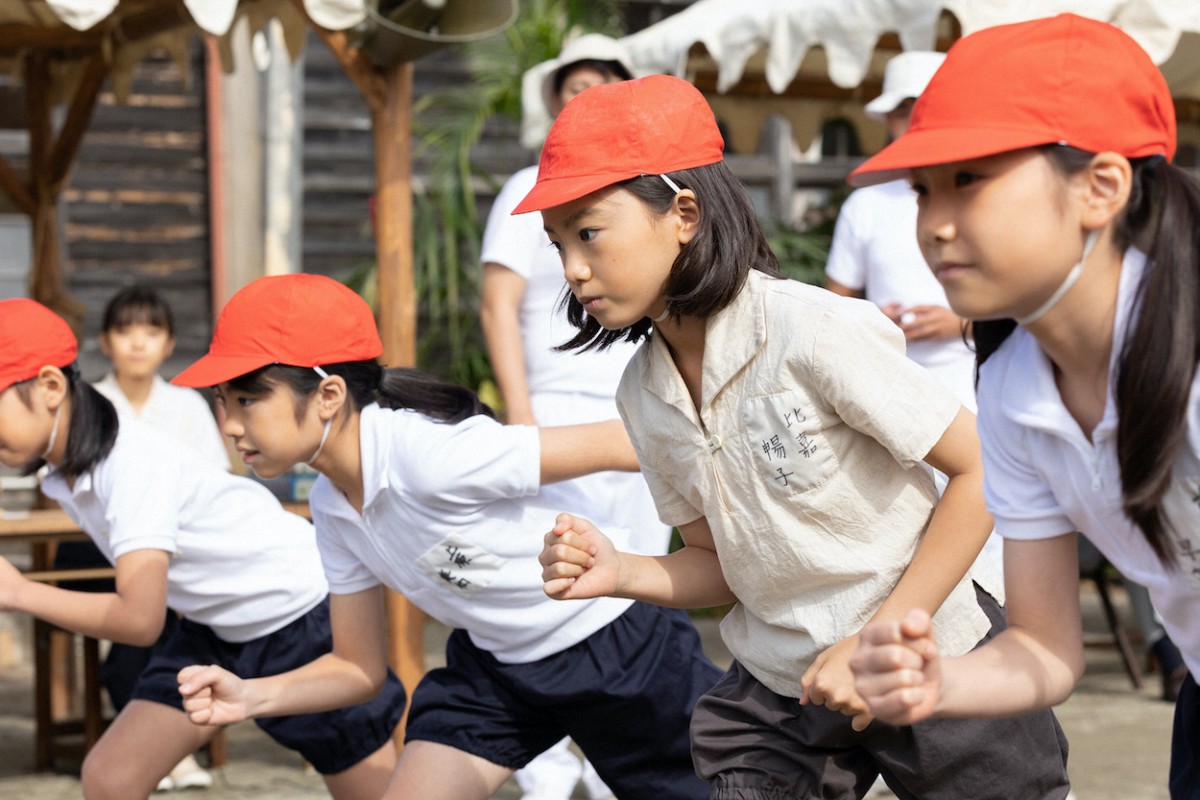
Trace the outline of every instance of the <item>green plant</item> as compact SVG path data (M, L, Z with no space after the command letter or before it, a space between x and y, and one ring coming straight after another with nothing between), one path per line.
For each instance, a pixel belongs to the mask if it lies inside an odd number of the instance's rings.
M426 94L414 106L415 157L426 158L431 166L427 182L414 193L414 273L419 306L418 363L422 368L469 387L485 387L491 380L491 370L477 317L481 288L479 249L483 226L477 203L480 192L493 193L499 189L495 178L472 163L471 153L490 117L498 115L520 120L520 83L524 71L558 54L565 35L577 29L618 34L617 2L585 2L581 0L530 0L521 3L519 16L503 34L462 47L461 53L471 78L470 84Z

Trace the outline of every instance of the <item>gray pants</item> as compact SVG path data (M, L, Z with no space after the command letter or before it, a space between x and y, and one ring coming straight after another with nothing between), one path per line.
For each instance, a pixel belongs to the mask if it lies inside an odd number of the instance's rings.
M772 693L735 661L721 681L698 701L691 723L693 758L698 774L710 782L712 800L848 800L862 798L880 774L901 800L1062 800L1069 792L1066 739L1051 710L1007 719L983 720L930 720L902 728L875 721L863 732L854 732L849 717L821 706L801 705L796 699ZM976 586L978 601L994 624L985 641L1004 628L1003 613L992 598Z

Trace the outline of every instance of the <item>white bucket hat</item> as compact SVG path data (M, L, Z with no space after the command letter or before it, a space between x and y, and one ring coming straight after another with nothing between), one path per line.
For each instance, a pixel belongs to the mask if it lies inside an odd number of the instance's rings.
M940 52L916 51L904 51L892 58L886 66L885 70L882 93L864 106L864 111L867 116L882 121L888 113L894 110L907 98L916 98L922 93L932 77L945 59L945 54Z
M561 68L580 61L591 60L616 62L632 77L638 76L624 47L619 41L603 34L589 33L579 36L564 45L558 57L538 64L526 71L522 77L522 117L521 142L523 146L534 149L540 146L558 109L554 85L556 76Z
M557 113L558 98L555 89L556 77L563 68L581 61L599 61L614 62L626 72L629 78L636 77L624 47L617 40L602 34L590 33L579 36L564 46L557 58L548 62L542 79L541 90L541 97L547 113L552 117Z

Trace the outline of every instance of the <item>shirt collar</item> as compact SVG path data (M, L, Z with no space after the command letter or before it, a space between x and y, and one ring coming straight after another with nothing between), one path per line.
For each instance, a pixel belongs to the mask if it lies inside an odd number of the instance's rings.
M376 499L388 489L389 483L388 467L392 441L387 423L392 416L375 402L362 409L359 422L360 449L363 486L363 506L364 510L373 504Z
M1005 416L1023 425L1052 430L1072 430L1067 425L1078 427L1063 404L1054 375L1053 365L1032 334L1019 325L1002 347L1010 350L1002 368L1005 372L992 385L1005 387L999 405ZM1134 248L1129 248L1124 255L1119 279L1117 302L1113 325L1113 338L1105 412L1092 436L1097 440L1103 434L1116 428L1118 420L1114 392L1122 342L1135 313L1134 305L1142 276L1147 266L1146 255Z
M748 273L741 289L729 305L709 318L706 327L703 362L701 410L706 409L725 387L762 349L766 341L766 314L764 306L767 281L776 280L752 268ZM641 385L667 403L679 407L689 407L693 404L662 336L653 336L649 344L655 356L641 374Z

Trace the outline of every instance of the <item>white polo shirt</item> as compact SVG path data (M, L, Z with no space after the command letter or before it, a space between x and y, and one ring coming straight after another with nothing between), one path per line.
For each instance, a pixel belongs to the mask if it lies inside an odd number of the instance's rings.
M465 629L475 644L505 663L525 663L547 657L577 643L620 616L632 601L609 598L564 602L549 599L544 592L538 556L560 510L535 501L540 479L540 450L538 428L503 424L479 414L457 424L443 424L414 411L385 409L373 404L363 409L359 420L364 494L363 514L359 514L324 475L315 482L310 500L329 583L334 593L352 593L382 584L397 591L434 618L451 627Z
M981 372L979 426L985 464L985 494L999 534L1012 539L1044 539L1079 530L1129 579L1147 587L1155 607L1193 674L1200 674L1200 381L1193 382L1187 414L1187 432L1174 466L1173 481L1162 504L1171 523L1180 569L1167 572L1134 523L1128 519L1121 506L1122 493L1117 453L1118 415L1114 396L1119 348L1114 350L1109 375L1110 384L1104 414L1089 441L1062 402L1054 377L1052 364L1033 336L1019 326L985 364ZM1121 272L1113 342L1123 342L1137 286L1146 265L1145 255L1132 248L1126 252Z
M224 469L230 469L229 455L213 414L206 401L196 390L172 385L155 374L150 393L140 412L135 410L117 382L114 374L110 373L93 386L112 402L118 413L135 418L190 445L211 461Z
M950 391L905 355L902 334L874 305L792 281L772 279L752 269L735 301L708 320L702 374L703 403L698 413L661 337L653 337L632 360L618 392L618 402L664 523L679 525L706 517L727 583L740 601L722 622L721 633L732 654L760 681L777 694L798 698L802 674L817 654L860 630L889 594L912 559L937 500L932 471L922 462L962 407ZM962 654L978 643L990 628L971 587L972 577L999 598L999 580L982 561L959 582L933 619L941 651Z
M42 487L93 540L110 563L130 552L145 549L166 550L170 555L167 605L183 617L211 627L220 638L230 642L248 642L280 629L315 607L328 593L311 523L284 510L266 487L216 466L185 445L133 419L122 416L116 441L110 454L90 471L76 478L73 489L55 469L49 472Z

